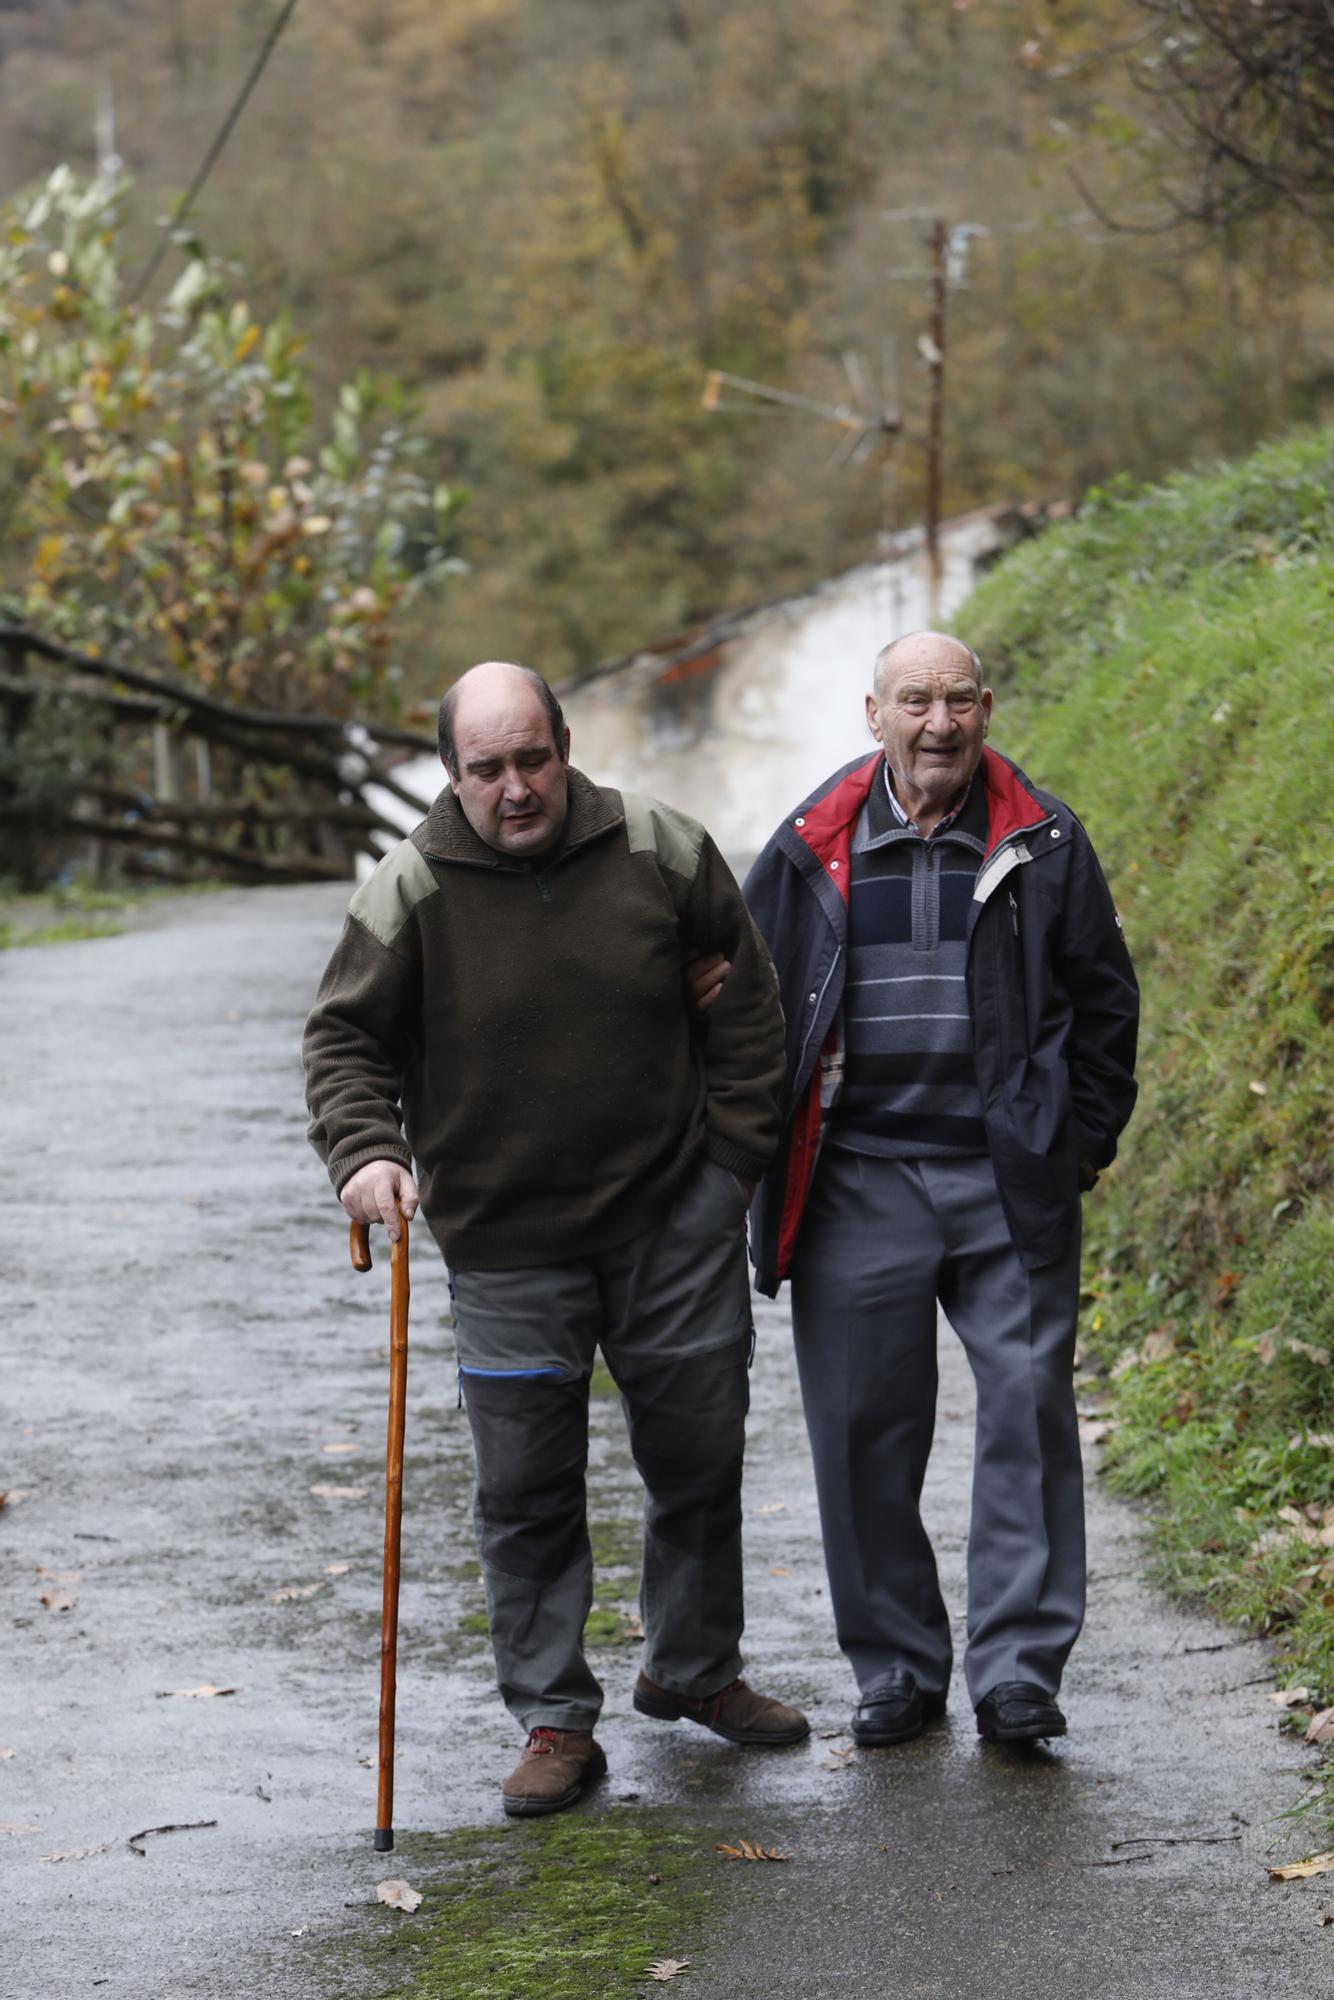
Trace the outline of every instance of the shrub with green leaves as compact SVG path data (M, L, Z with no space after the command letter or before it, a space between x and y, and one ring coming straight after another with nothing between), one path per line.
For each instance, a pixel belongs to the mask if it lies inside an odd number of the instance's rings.
M261 324L243 298L238 272L183 236L184 268L158 310L138 306L122 287L117 187L101 179L83 183L61 166L37 192L9 202L0 213L0 472L8 492L3 584L8 612L88 652L116 655L254 705L346 712L392 706L404 617L412 597L460 566L449 550L460 496L432 481L404 394L390 382L363 373L340 389L328 428L316 427L300 336L283 317Z

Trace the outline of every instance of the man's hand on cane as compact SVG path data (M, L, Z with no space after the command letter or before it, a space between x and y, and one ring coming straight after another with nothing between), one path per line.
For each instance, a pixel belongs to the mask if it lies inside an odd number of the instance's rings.
M383 1221L391 1243L397 1242L399 1234L398 1208L410 1222L419 1206L419 1194L411 1173L398 1162L381 1159L369 1162L350 1177L340 1190L340 1202L352 1221L367 1224Z

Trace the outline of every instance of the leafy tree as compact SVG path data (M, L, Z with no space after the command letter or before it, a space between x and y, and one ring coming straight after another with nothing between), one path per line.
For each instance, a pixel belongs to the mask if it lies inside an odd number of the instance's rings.
M1209 224L1237 222L1286 206L1334 234L1334 9L1327 0L1136 0L1157 31L1135 50L1130 74L1152 100L1157 121L1182 161L1165 189L1181 216Z
M394 700L402 626L414 598L460 565L450 551L459 496L429 478L402 390L363 371L340 388L324 441L315 433L303 343L283 314L262 322L239 293L237 272L188 239L185 267L156 313L124 298L118 258L123 190L102 179L83 181L61 166L34 195L11 202L0 215L0 393L8 418L3 456L9 494L9 596L16 615L84 650L159 668L220 695L268 707L381 710Z

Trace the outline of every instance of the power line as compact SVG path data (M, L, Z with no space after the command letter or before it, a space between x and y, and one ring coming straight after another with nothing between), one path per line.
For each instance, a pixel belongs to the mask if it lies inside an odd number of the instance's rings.
M285 4L261 47L241 88L193 179L165 227L163 236L144 271L129 295L131 303L137 303L151 284L170 246L176 230L200 193L225 146L296 7L297 0L285 0Z

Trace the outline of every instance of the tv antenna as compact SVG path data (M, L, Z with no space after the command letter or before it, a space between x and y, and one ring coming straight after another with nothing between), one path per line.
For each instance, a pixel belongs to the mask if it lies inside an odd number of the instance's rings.
M883 551L889 555L895 546L898 515L896 443L902 429L898 389L897 345L892 336L886 339L886 395L876 396L863 356L850 349L841 358L856 401L851 404L831 404L719 370L710 371L702 400L704 409L772 416L808 417L839 425L846 435L834 453L832 467L854 466L879 444L883 451ZM942 576L939 530L941 518L947 293L967 288L969 252L974 239L991 236L991 229L973 222L950 226L930 209L904 208L882 212L883 221L929 223L927 266L890 269L889 278L923 281L929 286L929 325L916 341L916 352L927 368L928 388L924 522L928 624L937 622Z
M825 470L832 472L859 465L878 449L881 455L881 556L890 557L895 546L898 517L897 461L895 447L902 428L897 381L897 344L891 335L884 343L883 393L878 392L864 355L853 349L844 350L841 360L854 400L840 403L827 402L722 370L709 370L701 402L705 411L762 417L812 420L834 426L842 433Z

